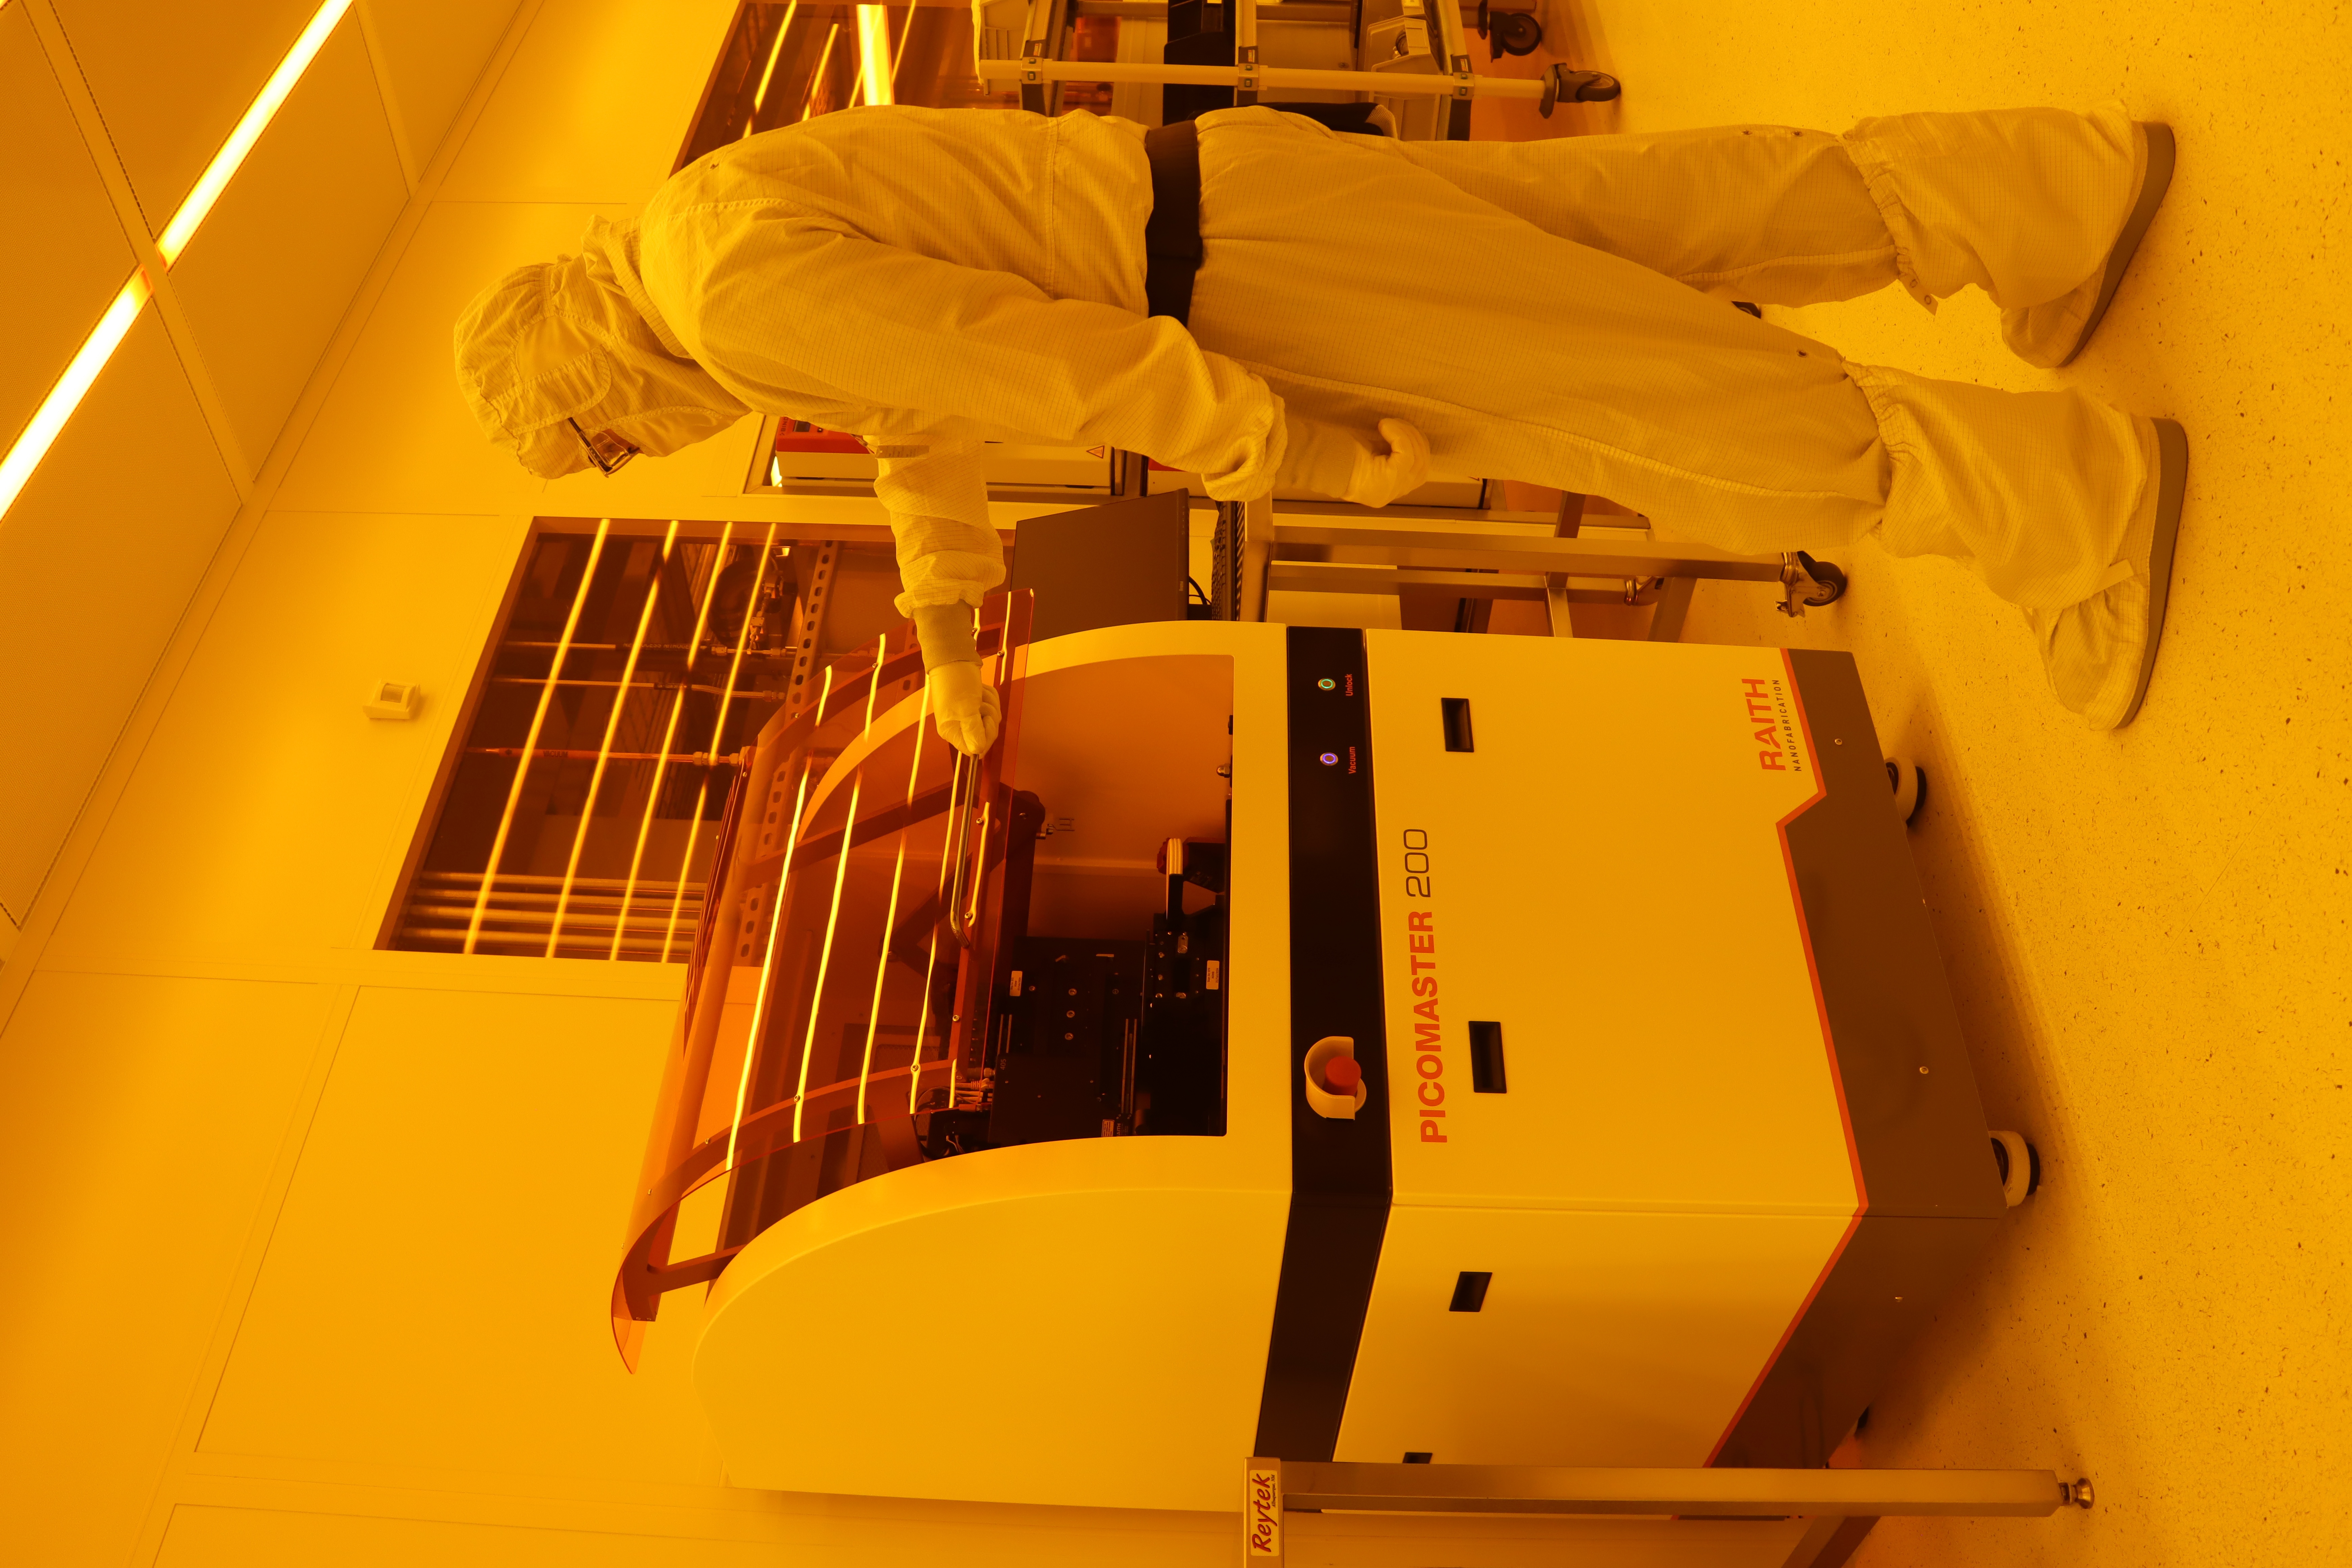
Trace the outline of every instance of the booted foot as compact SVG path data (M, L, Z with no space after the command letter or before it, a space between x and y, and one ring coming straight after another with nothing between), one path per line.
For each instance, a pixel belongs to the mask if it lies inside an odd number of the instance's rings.
M2144 153L2139 187L2100 273L2064 298L2004 317L2003 338L2020 357L2043 369L2063 367L2083 353L2103 320L2168 188L2176 163L2176 142L2171 128L2161 123L2134 122Z
M2095 730L2117 729L2133 721L2147 693L2160 643L2185 490L2188 447L2183 427L2169 419L2154 419L2146 427L2155 450L2150 484L2124 541L2123 558L2131 567L2128 576L2082 603L2056 612L2029 612L2054 695Z

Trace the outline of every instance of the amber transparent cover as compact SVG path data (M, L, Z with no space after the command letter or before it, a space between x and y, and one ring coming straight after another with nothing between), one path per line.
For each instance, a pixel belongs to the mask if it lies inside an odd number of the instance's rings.
M1030 616L1029 594L992 595L981 608L980 650L1004 711L1000 740L983 759L964 759L940 740L928 718L921 657L908 626L832 665L814 702L770 721L728 801L705 906L611 1302L617 1342L630 1365L665 1291L713 1279L759 1231L829 1191L922 1160L918 1121L925 1112L954 1104L981 1059L1001 915L1001 882ZM672 1258L681 1203L704 1185L728 1183L716 1247L685 1258Z

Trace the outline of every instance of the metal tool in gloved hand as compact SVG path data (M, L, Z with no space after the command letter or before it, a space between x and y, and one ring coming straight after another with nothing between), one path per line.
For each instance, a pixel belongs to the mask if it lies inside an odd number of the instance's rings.
M985 681L974 638L973 610L961 603L916 607L913 616L926 670L929 709L940 736L959 751L977 758L995 742L1003 719L998 693Z

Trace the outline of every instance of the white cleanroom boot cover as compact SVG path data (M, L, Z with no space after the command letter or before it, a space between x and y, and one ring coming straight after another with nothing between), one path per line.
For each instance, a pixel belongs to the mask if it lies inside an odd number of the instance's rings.
M2003 341L2022 361L2041 368L2056 368L2068 363L2080 349L2107 283L2106 273L2116 247L2125 243L2124 236L2145 227L2145 216L2137 211L2151 169L2146 127L2131 126L2135 163L2131 195L2116 238L2110 242L2110 253L2084 282L2059 299L2022 309L2005 310L2000 317Z
M2149 633L2150 567L2161 489L2158 452L2153 421L2139 416L2133 421L2145 456L2147 477L2140 500L2125 533L2116 563L2126 574L2080 603L2055 611L2026 608L2024 612L2041 652L2052 690L2063 706L2081 716L2092 730L2114 730L2130 713Z
M1975 284L2002 308L2004 339L2032 363L2039 353L2071 349L2096 297L2106 257L2132 211L2145 162L2143 140L2121 104L2110 102L2086 114L2051 109L1898 115L1862 121L1843 140L1896 245L1896 274L1923 306Z

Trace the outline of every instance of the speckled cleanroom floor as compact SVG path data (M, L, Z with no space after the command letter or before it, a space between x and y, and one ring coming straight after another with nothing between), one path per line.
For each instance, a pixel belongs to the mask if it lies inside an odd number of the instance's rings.
M2176 126L2181 156L2172 192L2094 346L2066 372L2035 372L2006 354L1986 300L1959 299L1931 318L1899 293L1776 316L1863 361L2020 389L2064 382L2187 426L2193 459L2168 632L2146 710L2124 732L2090 734L2051 701L2019 617L1949 563L1852 550L1850 599L1792 627L1751 590L1703 591L1688 635L1702 640L1787 640L1855 651L1887 744L1924 762L1932 785L1912 837L1994 1123L2026 1131L2044 1155L2047 1180L1958 1299L1948 1302L1873 1414L1862 1454L1869 1465L2047 1465L2095 1478L2098 1507L2049 1521L1885 1521L1854 1559L1861 1566L2061 1563L2082 1568L2352 1562L2352 288L2346 281L2352 26L2338 7L2066 1L1958 5L1831 0L1796 8L1646 0L1587 16L1589 47L1626 79L1623 130L1759 121L1840 130L1866 113L2123 99L2134 114Z

